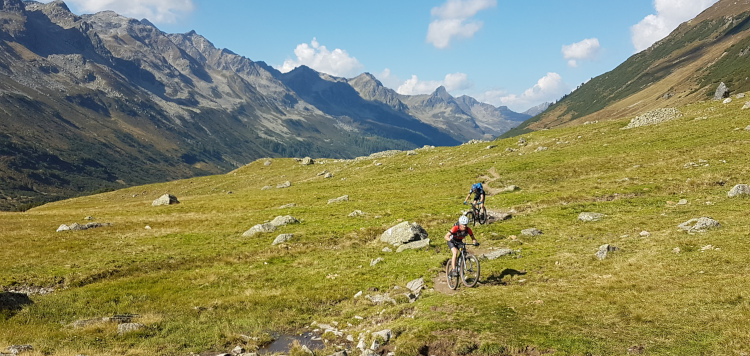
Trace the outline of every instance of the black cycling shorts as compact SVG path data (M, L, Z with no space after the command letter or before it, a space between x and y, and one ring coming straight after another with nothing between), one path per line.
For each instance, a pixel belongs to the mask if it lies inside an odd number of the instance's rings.
M449 240L448 242L447 240L447 244L451 249L454 248L458 248L458 245L457 247L455 243L454 245L454 240Z

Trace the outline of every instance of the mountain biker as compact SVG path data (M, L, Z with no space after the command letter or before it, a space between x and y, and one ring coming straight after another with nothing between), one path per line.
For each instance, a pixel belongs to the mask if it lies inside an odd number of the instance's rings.
M462 241L467 235L471 237L475 246L478 246L478 243L472 231L468 226L469 221L468 216L462 215L459 219L457 224L453 226L445 236L447 243L452 252L451 272L451 276L456 276L457 273L456 268L456 262L458 250L454 242L457 241Z
M481 181L472 185L470 191L464 201L465 205L473 192L475 194L474 199L474 205L478 202L480 203L480 208L483 214L486 215L486 209L484 204L485 200L485 193Z

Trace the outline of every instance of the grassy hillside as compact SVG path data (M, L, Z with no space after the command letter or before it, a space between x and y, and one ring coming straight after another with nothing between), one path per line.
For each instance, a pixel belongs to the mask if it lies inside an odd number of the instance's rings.
M308 332L313 322L333 324L354 337L354 344L325 334L332 342L317 355L331 355L337 343L353 349L360 333L391 328L396 336L386 347L398 355L620 355L638 351L648 355L738 355L750 353L750 279L748 230L750 199L726 197L733 185L750 182L750 135L747 111L740 110L744 99L728 104L707 101L680 108L684 116L658 125L623 130L631 117L589 125L528 133L523 147L515 137L484 144L418 150L416 155L345 161L319 159L316 165L303 166L291 159L260 160L227 174L137 187L47 204L22 213L0 213L3 226L0 242L0 284L6 290L32 286L55 286L56 292L19 300L8 292L0 294L0 352L10 345L31 344L35 354L138 355L227 352L238 344L250 349L267 343L274 334ZM513 219L474 228L482 246L470 249L479 255L503 247L518 251L513 255L483 262L480 286L446 294L439 274L449 254L442 237L464 208L461 203L470 184L482 178L493 194L486 199L492 212L513 212ZM386 253L378 239L385 230L403 220L417 221L433 239L428 249ZM396 296L397 304L376 305L356 294L400 293L393 288L423 276L429 287L414 304ZM95 323L75 328L74 322L130 313L146 328L119 336L116 323ZM245 230L281 215L290 215L302 221L256 237L242 237ZM705 216L719 220L721 228L691 235L676 227L684 221ZM54 232L60 224L86 223L86 216L114 225L76 232ZM176 194L181 204L152 208L151 202L164 193ZM601 261L593 255L603 243L620 248ZM576 219L580 212L604 213L602 221L582 222ZM287 244L270 246L279 233L295 234ZM522 236L519 231L534 226L545 233L535 237ZM350 201L328 205L328 200L349 194ZM289 189L260 189L290 180ZM520 186L519 191L500 193L508 184ZM365 216L347 217L353 210L363 210ZM317 174L325 170L335 175L330 179ZM380 257L385 261L370 267L370 261Z

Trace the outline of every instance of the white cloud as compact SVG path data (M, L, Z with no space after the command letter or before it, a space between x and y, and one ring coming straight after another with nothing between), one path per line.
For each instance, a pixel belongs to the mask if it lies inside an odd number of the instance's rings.
M399 94L406 95L429 94L435 91L439 87L443 85L448 92L464 90L470 88L473 84L465 73L454 73L452 74L447 74L444 80L440 81L420 81L416 75L412 75L412 77L399 86L396 90Z
M194 5L192 0L67 0L66 2L81 13L94 13L106 10L112 10L124 16L140 19L145 18L154 23L175 23L182 17L190 13L194 10Z
M499 90L491 90L477 96L477 100L497 106L507 106L512 110L518 112L522 112L527 110L532 107L545 102L552 102L557 100L564 95L570 92L570 88L564 83L561 76L555 72L550 72L539 80L534 86L524 91L521 95L509 94L505 91Z
M386 68L380 73L374 75L385 87L390 88L398 88L404 81L400 78L391 72L390 68Z
M568 60L569 67L577 67L578 63L577 61L580 60L592 59L596 57L600 48L600 44L597 38L588 38L590 39L585 39L579 42L568 45L562 45L562 51L563 57Z
M427 36L426 40L437 48L442 49L449 47L451 41L455 38L471 38L483 25L481 21L477 21L470 19L480 11L497 6L497 0L449 0L442 5L431 10L431 15L436 18L429 24Z
M691 19L718 1L719 0L654 0L654 6L657 14L651 14L647 16L637 24L631 27L631 39L637 53L648 48L654 43L670 34L677 26L683 22Z
M317 71L340 77L352 77L358 75L364 67L356 58L351 56L344 50L336 48L332 51L328 50L326 46L320 45L314 37L309 46L307 43L299 44L294 51L297 59L287 59L279 69L282 72L288 72L301 65L305 65Z

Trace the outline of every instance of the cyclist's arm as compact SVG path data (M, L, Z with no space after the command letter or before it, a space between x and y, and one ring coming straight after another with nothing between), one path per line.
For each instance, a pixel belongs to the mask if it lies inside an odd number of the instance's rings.
M467 227L469 235L472 239L474 244L478 243L477 242L477 241L474 235L472 230L471 229Z
M452 239L452 235L453 235L451 231L448 231L445 236L446 237L444 237L446 241L450 241Z

